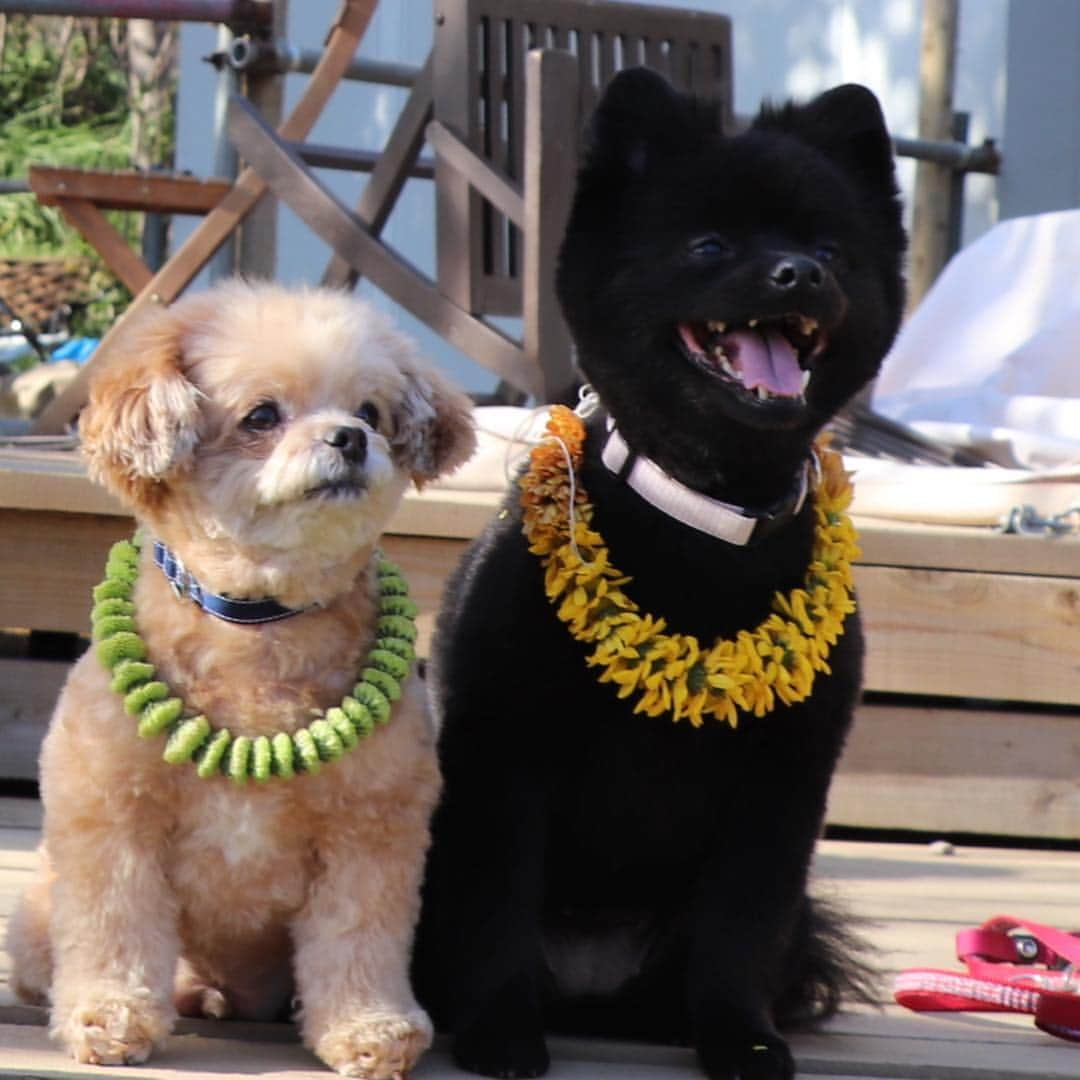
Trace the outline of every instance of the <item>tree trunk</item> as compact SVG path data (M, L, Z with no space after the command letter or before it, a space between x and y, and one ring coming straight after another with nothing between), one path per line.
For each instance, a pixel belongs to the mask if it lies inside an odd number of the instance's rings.
M177 41L174 24L132 18L127 25L127 48L129 99L132 123L131 157L133 166L140 169L171 168L173 151L171 123Z
M131 121L131 161L133 166L141 170L172 169L174 152L173 114L178 43L176 24L133 19L128 21L126 38L128 75L128 93ZM168 216L147 212L142 223L142 253L144 261L155 271L167 257L169 222Z

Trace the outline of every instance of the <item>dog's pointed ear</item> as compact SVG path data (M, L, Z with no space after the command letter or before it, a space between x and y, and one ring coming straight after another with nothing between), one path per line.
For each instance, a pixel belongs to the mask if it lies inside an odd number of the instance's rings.
M150 508L157 502L169 479L190 464L198 438L200 392L183 373L181 348L182 323L165 310L146 317L117 343L119 352L91 381L88 404L78 421L81 443L91 477L137 510Z
M805 105L790 105L780 109L765 108L755 122L755 127L785 130L824 153L866 188L881 193L895 194L894 161L892 143L880 104L872 91L858 84L845 84L826 91Z
M470 457L477 445L471 400L436 371L414 369L407 371L407 388L394 416L395 430L390 444L394 454L409 470L414 483L421 488L426 481L451 472Z
M719 129L715 109L676 91L664 77L649 68L637 67L624 70L615 75L604 91L592 116L586 138L585 172L622 173L633 176L645 174L654 161L682 147L695 146L704 131Z

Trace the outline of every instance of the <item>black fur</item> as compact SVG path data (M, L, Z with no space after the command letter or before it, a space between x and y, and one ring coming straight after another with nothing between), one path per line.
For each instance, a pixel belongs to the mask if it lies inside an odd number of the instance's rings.
M440 1027L452 1030L458 1064L494 1076L538 1076L548 1065L544 1031L559 1030L692 1043L709 1077L784 1080L794 1072L780 1026L833 1012L843 995L858 991L863 973L837 919L806 896L806 878L830 780L859 691L863 641L857 617L852 617L809 701L728 727L710 719L702 729L637 715L584 665L585 647L573 641L543 595L541 564L523 542L516 495L472 548L451 583L440 621L431 674L439 711L445 796L436 818L415 966L418 989ZM876 99L861 87L841 87L802 107L766 109L746 134L721 138L713 113L639 69L616 77L597 110L560 261L557 289L579 351L579 364L628 442L686 485L728 502L763 508L787 496L820 428L876 371L900 319L902 234L889 141ZM768 614L773 593L801 585L811 542L810 507L758 544L737 548L681 525L646 504L598 461L605 434L603 414L591 420L582 480L596 508L595 523L641 608L706 641L752 627ZM796 312L816 318L829 332L804 399L751 400L692 363L676 343L677 322L766 318Z

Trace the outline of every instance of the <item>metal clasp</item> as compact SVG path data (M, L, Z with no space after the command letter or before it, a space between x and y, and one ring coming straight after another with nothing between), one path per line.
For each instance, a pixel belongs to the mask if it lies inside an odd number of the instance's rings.
M1044 535L1048 534L1061 535L1074 531L1080 524L1080 505L1071 507L1057 514L1046 517L1040 515L1034 506L1026 504L1021 506L1015 506L1001 519L1000 528L1003 533L1022 535Z
M601 404L599 395L590 384L586 383L580 386L578 392L578 402L573 411L582 419L587 421L597 410Z
M1047 973L1026 973L1013 976L1009 981L1013 983L1036 987L1047 990L1060 992L1077 993L1080 989L1080 985L1077 981L1075 968L1074 964L1067 964L1064 968Z

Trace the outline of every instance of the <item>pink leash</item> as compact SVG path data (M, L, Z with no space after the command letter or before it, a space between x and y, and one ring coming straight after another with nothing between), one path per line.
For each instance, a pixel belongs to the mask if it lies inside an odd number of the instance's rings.
M959 931L956 938L957 955L967 971L920 968L907 969L898 974L893 985L896 1002L915 1011L971 1011L1028 1013L1035 1017L1035 1025L1049 1034L1080 1043L1080 983L1074 976L1080 977L1080 936L1009 915L998 915L974 929Z

